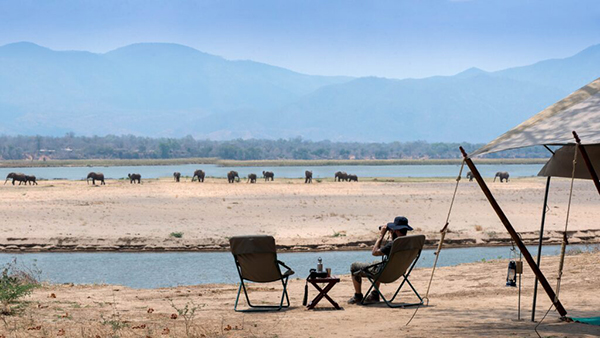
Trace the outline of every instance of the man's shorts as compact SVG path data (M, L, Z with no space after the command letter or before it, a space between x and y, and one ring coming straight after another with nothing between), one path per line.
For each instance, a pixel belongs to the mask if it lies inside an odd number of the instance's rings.
M361 283L361 277L366 277L366 275L363 270L360 274L354 275L354 273L363 269L371 265L381 263L381 261L374 261L372 262L355 262L351 264L350 271L351 273L353 278L359 283ZM379 267L378 266L374 267L373 267L368 270L371 274L376 274L378 271Z

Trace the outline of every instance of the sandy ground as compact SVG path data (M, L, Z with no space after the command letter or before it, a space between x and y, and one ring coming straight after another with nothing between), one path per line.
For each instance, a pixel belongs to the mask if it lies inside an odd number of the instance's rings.
M353 293L349 275L341 276L341 281L329 294L344 307L341 311L333 310L325 300L318 304L317 310L307 310L301 305L304 287L303 275L297 272L299 278L290 281L289 293L292 307L286 311L267 313L237 313L233 311L237 285L201 285L168 289L138 290L117 286L54 285L37 289L33 295L27 297L28 305L19 315L0 317L0 337L286 337L367 337L374 336L441 337L498 336L537 337L531 318L533 274L526 267L522 282L523 289L521 315L524 320L517 322L518 288L505 287L507 261L490 261L437 269L429 298L429 306L421 307L410 325L406 325L415 308L390 309L382 304L367 306L347 305L346 301ZM560 294L560 298L569 315L575 317L600 316L600 295L597 291L600 280L600 252L567 256ZM583 324L562 322L555 311L551 311L538 329L542 337L595 337L600 335L600 327ZM275 302L281 294L281 285L271 284L253 284L250 288L250 297L256 302ZM414 285L424 296L431 269L415 269L410 277ZM556 285L558 257L546 257L543 268L551 284ZM538 300L537 320L541 319L550 306L549 298L541 291ZM414 296L408 291L400 293L401 301L412 301ZM187 304L189 310L197 308L193 316L181 316ZM388 296L393 287L387 284L383 289ZM317 294L311 288L309 300Z
M278 244L295 249L329 249L341 246L366 247L374 240L377 226L393 220L396 215L405 215L417 231L427 235L429 245L434 245L447 214L455 182L451 179L416 182L328 182L305 184L300 180L279 180L268 182L227 184L226 180L209 178L205 183L175 182L169 179L143 181L142 185L133 185L126 181L108 180L105 186L87 185L85 181L43 181L37 186L0 185L0 251L87 250L203 250L226 249L229 236L249 234L269 234L276 237ZM508 243L509 237L475 182L463 180L460 185L451 219L448 241L450 245L486 245ZM537 240L545 185L545 178L512 179L509 184L488 183L515 228L529 241ZM598 207L600 198L590 181L576 181L569 230L573 230L571 243L599 241L600 231ZM556 178L552 183L546 227L550 241L557 242L564 227L570 180ZM174 232L183 232L181 240L169 235Z

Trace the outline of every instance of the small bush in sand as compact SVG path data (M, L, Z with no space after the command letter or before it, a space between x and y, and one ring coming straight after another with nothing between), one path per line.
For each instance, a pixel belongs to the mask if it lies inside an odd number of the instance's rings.
M170 237L178 238L182 238L183 236L183 232L172 232L170 235Z
M183 308L177 307L172 300L170 300L172 308L176 310L179 316L179 317L183 318L185 326L186 337L195 337L196 335L192 333L192 328L194 320L196 315L196 311L205 306L203 305L198 305L191 301L187 302ZM200 336L205 336L204 334ZM178 317L173 317L176 318Z
M479 232L483 230L483 227L480 225L475 225L475 230Z
M332 237L345 237L346 235L346 231L338 231L340 232L333 231L333 233Z
M31 268L17 265L16 257L12 262L6 264L2 269L0 276L0 303L2 307L0 310L1 315L11 315L21 308L22 303L18 300L32 293L34 289L40 285L39 278L40 272L35 265ZM13 307L14 303L18 305Z

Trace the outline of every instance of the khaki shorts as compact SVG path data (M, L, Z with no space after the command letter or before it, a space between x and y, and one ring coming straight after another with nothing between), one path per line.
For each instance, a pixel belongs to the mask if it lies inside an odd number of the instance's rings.
M353 274L356 272L362 270L367 267L371 265L381 263L381 261L374 261L372 262L355 262L351 264L350 271L351 273L353 278L359 283L361 283L361 277L366 277L365 273L363 272L360 273L356 275ZM372 274L376 274L378 271L379 267L373 267L368 270Z

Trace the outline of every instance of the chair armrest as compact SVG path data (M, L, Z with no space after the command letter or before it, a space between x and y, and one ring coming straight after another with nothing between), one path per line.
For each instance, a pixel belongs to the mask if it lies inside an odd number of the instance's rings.
M281 261L279 260L276 261L282 266L284 267L289 271L283 274L285 275L289 272L292 272L288 274L291 275L293 275L295 273L291 268Z

